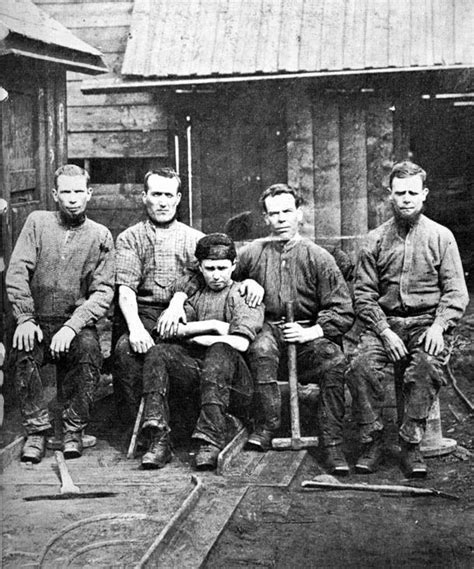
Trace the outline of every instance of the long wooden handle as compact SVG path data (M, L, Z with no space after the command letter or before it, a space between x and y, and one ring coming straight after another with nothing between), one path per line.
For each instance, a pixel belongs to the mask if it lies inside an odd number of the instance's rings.
M70 475L65 461L64 456L62 451L55 451L55 455L56 461L58 465L61 481L61 494L75 494L80 492L79 487L75 485Z
M300 422L298 398L297 360L296 347L295 343L288 343L288 379L289 385L290 405L291 427L292 439L298 439L301 437L300 430ZM286 322L294 322L294 308L293 301L288 301L285 306L286 310Z

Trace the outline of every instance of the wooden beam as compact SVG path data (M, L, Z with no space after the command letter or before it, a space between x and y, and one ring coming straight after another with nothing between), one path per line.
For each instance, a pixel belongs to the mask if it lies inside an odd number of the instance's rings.
M368 226L367 177L365 111L360 101L352 97L341 100L340 107L340 177L341 199L341 227L343 238L342 249L352 256L354 262L358 247L358 243L367 232Z
M68 107L89 106L99 106L130 105L147 105L154 104L154 96L152 92L111 93L94 95L85 94L81 91L81 87L83 78L74 80L68 78L67 87L68 103Z
M304 217L301 232L304 236L314 239L315 231L314 224L315 220L314 213L314 177L313 173L314 167L312 111L312 105L307 90L294 83L292 87L287 91L286 104L287 128L288 183L292 186L298 188L304 198Z
M390 209L387 199L388 195L386 188L388 184L388 176L391 170L393 153L393 113L390 109L392 105L390 101L384 98L372 98L368 103L366 118L367 152L367 186L368 208L368 228L372 230L390 217Z
M155 131L147 133L137 132L87 133L71 133L69 136L69 158L121 158L128 157L132 158L145 157L168 157L168 135L167 131Z
M341 228L341 206L339 160L339 110L337 102L332 98L317 97L313 103L313 137L314 159L314 214L315 240L322 245L332 246L340 244Z
M75 132L104 131L155 131L167 129L167 115L163 108L156 106L144 106L125 105L121 106L105 106L69 107L68 112L68 128L70 133Z

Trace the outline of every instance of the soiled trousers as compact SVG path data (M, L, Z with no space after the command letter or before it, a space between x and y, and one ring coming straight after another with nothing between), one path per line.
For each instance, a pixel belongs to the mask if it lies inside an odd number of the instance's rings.
M346 366L346 359L339 345L325 337L302 344L296 344L298 379L300 384L317 383L320 387L320 394L316 413L322 442L325 447L341 444L343 439L344 399L344 374ZM257 414L257 423L270 430L279 429L281 422L281 396L277 381L279 377L287 379L285 372L287 368L287 344L283 338L282 332L277 325L265 322L262 330L249 348L248 359L251 371L255 381Z
M145 396L144 428L152 426L169 432L169 414L168 399L170 387L179 392L187 392L194 387L199 389L200 396L200 413L192 437L211 443L220 448L224 447L229 438L229 431L236 423L232 421L233 415L244 419L253 397L253 385L251 375L243 357L239 352L227 344L220 342L207 348L185 343L160 343L150 349L145 358L143 373L143 392Z
M44 335L42 343L35 342L33 350L29 352L22 350L12 349L10 362L25 430L27 434L45 431L52 428L48 410L48 403L45 399L44 388L41 376L41 367L47 363L55 363L57 371L59 394L64 406L62 413L64 431L76 432L83 430L87 425L96 387L99 381L102 358L98 335L95 327L86 327L73 338L69 352L58 359L52 360L49 350L51 339L62 326L40 323Z
M140 354L133 351L129 341L129 333L123 333L119 337L114 349L113 378L114 393L121 417L126 422L133 422L137 414L143 389L143 370L145 358L145 354ZM139 316L145 328L150 334L155 341L157 341L157 336L154 330L159 316L163 312L164 307L154 307L139 307Z
M409 318L390 317L388 321L391 329L400 336L409 352L408 356L396 364L398 373L403 376L403 394L404 410L399 433L401 438L410 443L421 443L426 426L426 421L431 407L445 379L442 367L448 353L447 347L438 357L432 356L425 352L421 336L433 322L433 317L424 315ZM361 334L356 355L352 361L347 376L347 380L353 399L355 416L360 426L360 438L363 443L372 441L375 433L383 429L381 414L385 399L385 381L394 379L394 365L389 359L380 337L369 329ZM445 337L445 345L450 339Z

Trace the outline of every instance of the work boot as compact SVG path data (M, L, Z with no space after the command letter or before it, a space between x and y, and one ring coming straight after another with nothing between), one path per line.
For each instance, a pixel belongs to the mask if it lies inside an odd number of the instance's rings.
M332 446L328 446L325 448L326 456L326 467L328 471L332 474L344 476L349 474L349 467L345 457L343 453L341 445L334 445Z
M27 437L22 450L21 459L22 462L30 462L36 464L40 462L43 457L45 453L46 445L46 436L40 432L28 435Z
M255 450L261 452L265 452L272 448L272 440L275 432L264 427L258 427L250 436L246 444L246 449L251 450Z
M360 474L369 474L375 472L383 456L383 439L381 431L373 434L373 440L370 442L363 445L362 453L359 457L355 466L356 472Z
M67 431L64 435L64 447L63 452L65 459L70 459L81 458L83 450L82 431L71 432L73 431Z
M401 444L402 448L401 457L401 465L407 477L412 478L425 478L427 475L427 466L419 447L419 444L414 444L403 441Z
M169 433L157 429L153 429L152 432L150 445L148 451L142 456L142 465L143 469L159 469L164 467L167 463L171 461L172 456L169 437Z
M200 446L199 450L195 457L195 466L197 470L214 470L217 466L217 460L221 449L216 446L212 444L203 442Z

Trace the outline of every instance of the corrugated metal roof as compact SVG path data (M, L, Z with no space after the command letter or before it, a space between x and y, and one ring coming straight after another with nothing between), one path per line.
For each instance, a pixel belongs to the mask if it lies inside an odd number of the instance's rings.
M135 0L131 29L122 69L122 75L149 78L232 76L309 72L421 67L470 66L474 63L474 2L470 0L174 0Z
M49 16L29 0L1 0L0 5L0 41L8 40L9 34L15 34L23 37L29 40L38 41L51 46L64 48L89 55L101 57L100 51L86 43L77 37L69 30L57 21Z

